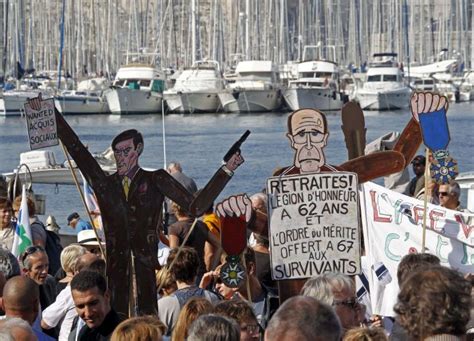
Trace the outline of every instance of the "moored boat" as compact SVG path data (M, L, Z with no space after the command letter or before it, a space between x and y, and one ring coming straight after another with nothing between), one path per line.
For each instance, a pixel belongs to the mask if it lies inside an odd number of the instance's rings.
M238 63L235 72L236 74L233 82L229 84L226 91L218 94L224 111L229 112L264 112L273 111L279 108L281 104L280 90L278 84L278 75L276 67L271 61L242 61Z
M164 86L164 73L150 65L140 64L129 64L119 69L115 79L111 87L103 92L111 113L119 115L130 114L141 114L158 113L162 111L162 93Z
M187 68L182 71L176 79L175 85L170 89L164 91L163 95L168 107L171 112L185 113L208 112L218 112L221 106L218 94L224 91L224 80L220 71L219 64L215 61L197 61L191 68Z
M369 68L367 72L367 77L362 87L357 89L355 97L362 109L369 110L390 110L403 109L408 107L411 90L405 82L402 71L396 59L397 53L379 53L374 55L374 60L369 64Z

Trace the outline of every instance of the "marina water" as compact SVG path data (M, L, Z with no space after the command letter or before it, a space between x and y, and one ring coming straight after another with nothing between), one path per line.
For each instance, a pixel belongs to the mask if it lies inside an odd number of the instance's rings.
M290 165L293 161L293 152L285 135L287 128L287 113L266 113L262 114L216 114L170 115L164 117L165 130L163 135L162 117L158 115L122 116L107 115L103 116L69 116L65 118L91 152L101 152L110 146L112 139L123 130L135 128L144 134L145 148L140 160L141 167L162 168L165 162L177 161L182 164L184 173L194 178L199 188L203 187L221 164L222 158L233 143L248 129L252 132L241 148L246 162L239 168L218 199L220 200L231 194L244 193L252 194L264 189L266 180L276 168ZM474 143L473 131L474 127L474 105L468 103L450 104L448 113L451 141L448 148L451 154L459 163L460 172L474 171L474 161L473 157ZM10 172L18 166L20 153L29 151L25 118L0 118L0 144L2 148L0 155L0 173ZM67 226L66 216L76 210L81 216L87 217L75 186L58 186L33 184L34 193L46 195L46 215L55 215L63 233L73 233ZM411 117L411 112L406 111L365 112L365 118L368 142L391 131L401 131ZM347 153L341 128L340 112L327 113L330 134L325 151L327 162L333 165L337 165L347 160ZM53 149L58 164L66 159L60 146ZM166 146L166 159L164 155L163 139ZM44 222L47 216L39 216ZM419 153L425 153L421 147Z

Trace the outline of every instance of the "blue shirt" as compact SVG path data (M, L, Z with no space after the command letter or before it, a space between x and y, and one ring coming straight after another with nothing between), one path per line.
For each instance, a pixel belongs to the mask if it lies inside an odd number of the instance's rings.
M92 225L88 222L83 220L80 218L79 218L76 226L76 230L79 232L83 230L91 230L93 229Z

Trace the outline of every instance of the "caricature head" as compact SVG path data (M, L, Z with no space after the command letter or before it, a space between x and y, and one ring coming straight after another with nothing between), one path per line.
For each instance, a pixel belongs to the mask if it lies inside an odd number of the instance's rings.
M321 167L325 164L325 156L323 150L327 143L328 134L329 136L326 118L324 114L314 109L301 109L292 113L288 118L288 132L287 136L291 142L291 147L296 151L293 165L300 169L301 173L314 172L319 172Z
M144 143L142 134L135 129L131 129L123 132L116 136L112 142L112 147L116 161L118 175L124 175L128 173L134 166L138 165L138 159L141 154L143 150Z

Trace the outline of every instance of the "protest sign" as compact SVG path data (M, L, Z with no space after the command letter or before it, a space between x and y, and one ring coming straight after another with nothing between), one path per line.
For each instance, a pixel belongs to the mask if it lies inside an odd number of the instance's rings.
M332 173L317 173L301 175L274 177L267 179L268 208L272 273L272 277L276 280L306 278L329 272L339 272L351 275L360 273L360 252L359 209L357 186L357 177L356 173L340 172Z
M393 307L396 302L399 289L397 278L397 268L402 257L409 253L422 251L422 239L423 230L422 226L424 205L422 201L389 190L373 183L368 182L363 185L361 196L362 221L367 261L367 267L365 271L368 275L372 313L388 316L394 316ZM426 252L436 255L441 261L441 265L450 267L466 273L474 271L474 215L451 210L436 205L428 204L427 211L426 238Z
M29 102L24 104L30 146L31 150L58 145L57 127L55 113L54 99L49 99L41 101L41 108L38 110L32 108Z

